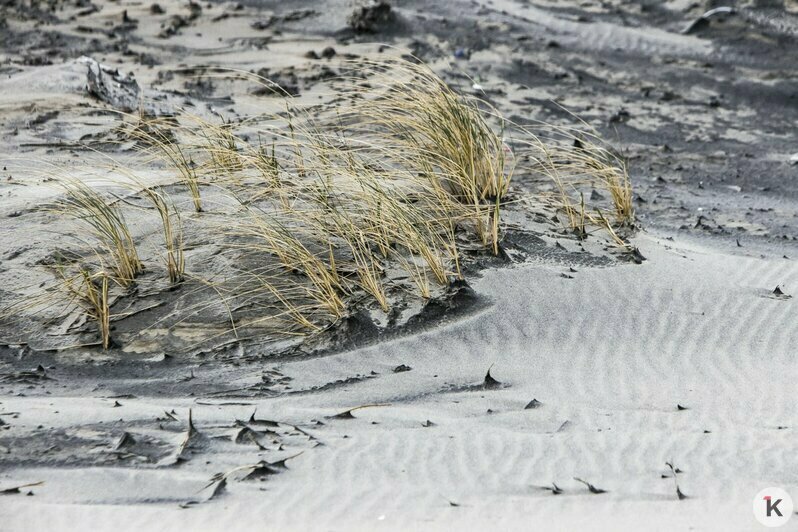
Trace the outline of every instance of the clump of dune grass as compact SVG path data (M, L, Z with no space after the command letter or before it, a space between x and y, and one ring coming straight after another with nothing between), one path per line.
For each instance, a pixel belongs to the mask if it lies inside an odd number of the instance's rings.
M186 148L175 138L174 131L181 128L175 125L172 120L163 120L138 116L136 125L126 129L126 134L130 137L139 141L145 148L141 152L160 155L179 176L178 180L186 187L190 194L195 212L202 212L201 181L196 169L196 164L187 152ZM207 150L213 153L213 141L208 140Z
M80 226L87 230L87 236L95 239L99 251L109 258L114 280L122 286L130 286L143 270L143 265L139 257L136 245L121 209L115 204L110 202L94 189L79 181L72 180L63 182L65 197L53 208L56 213L71 217L81 222Z
M157 255L164 257L169 283L193 283L196 290L210 289L218 298L178 307L172 324L181 323L215 305L224 306L236 337L248 330L270 338L322 331L364 306L390 316L398 294L415 295L424 301L444 292L453 281L462 279L463 245L471 252L501 254L502 215L512 196L510 185L517 176L554 184L552 204L562 212L579 238L586 238L589 226L607 230L618 245L626 245L616 230L634 222L630 186L624 163L592 133L541 124L513 124L483 100L459 94L422 63L394 59L351 63L349 73L335 82L341 98L309 110L288 98L282 107L238 122L185 116L181 122L139 117L127 135L136 140L140 158L168 171L169 179L154 186L133 178L132 198L145 198L152 208L143 208L130 200L109 202L98 191L80 182L64 181L65 198L55 212L81 220L94 237L97 258L92 267L79 269L79 276L62 276L61 285L99 328L104 347L109 345L108 282L127 288L156 257L140 257L122 211L133 208L142 221L156 215L160 234ZM186 274L185 246L208 246L228 267L214 279ZM588 203L584 194L587 186L605 190L611 201L610 211ZM187 213L166 191L182 193L194 212Z
M361 123L389 133L391 140L401 146L420 168L427 170L430 177L437 177L453 196L461 202L470 204L502 197L509 186L512 169L500 132L495 132L487 118L497 112L485 103L458 94L425 65L412 62L403 62L386 69L384 63L367 63L366 69L372 84L376 83L381 90L373 97L368 98L353 111L362 118Z
M365 95L356 85L351 92L353 104L338 113L342 129L353 130L368 143L382 147L398 166L415 169L419 177L427 180L438 202L456 218L464 217L472 223L477 235L497 255L499 251L499 222L501 202L510 185L514 169L513 153L503 140L504 120L500 118L497 111L485 102L458 94L425 65L410 61L389 63L368 61L357 69L357 76L367 76L372 90ZM490 125L493 117L499 126Z
M163 231L163 239L165 251L165 260L169 279L171 283L179 283L183 281L185 273L185 263L183 238L180 215L173 203L152 187L144 187L141 191L150 201L160 217Z
M111 340L110 331L110 321L109 290L110 278L109 274L103 271L92 273L87 268L81 268L76 275L69 275L62 268L59 272L63 283L63 287L73 303L79 307L86 315L95 322L98 328L104 350L108 348Z
M625 162L619 155L605 145L596 132L584 123L582 129L570 128L544 123L525 125L521 129L525 134L515 139L518 144L517 156L525 161L520 171L528 175L540 176L543 180L553 182L557 190L556 205L566 216L570 228L580 237L587 236L586 226L606 228L608 221L596 206L589 206L584 193L595 190L608 194L614 222L609 228L613 238L617 240L617 234L611 229L623 227L632 228L635 218L631 184Z
M571 156L575 168L582 167L582 171L586 174L588 182L600 189L608 192L614 209L614 215L616 223L623 226L630 226L634 221L634 214L632 188L625 162L621 157L600 143L583 135L581 140L576 140Z
M297 226L289 227L278 218L251 209L244 220L228 228L228 235L238 241L237 248L251 254L268 254L278 258L286 272L300 273L308 281L305 292L307 296L329 312L332 317L339 318L344 314L345 305L341 297L343 291L331 253L329 261L323 252L314 252L309 249L307 242L300 238ZM294 308L292 315L298 315ZM276 292L268 287L269 292Z

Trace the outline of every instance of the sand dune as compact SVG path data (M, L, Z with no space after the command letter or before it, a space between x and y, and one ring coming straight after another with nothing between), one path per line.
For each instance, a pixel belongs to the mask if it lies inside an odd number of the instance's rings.
M96 150L127 165L139 160L119 138L120 119L112 105L88 94L85 55L134 76L151 111L164 109L237 122L286 102L235 70L271 77L299 93L298 101L315 105L339 97L334 80L349 59L413 52L459 92L484 98L511 119L572 126L577 115L611 142L629 166L639 231L631 242L648 259L641 264L624 263L603 235L579 242L551 217L520 202L503 214L505 242L515 263L472 264L467 277L480 303L370 344L321 356L294 356L236 348L180 353L154 348L160 329L141 335L122 352L91 349L55 351L64 344L22 343L6 327L0 351L0 491L23 485L19 493L0 494L0 531L277 530L652 530L747 531L760 529L750 510L758 490L776 485L798 497L795 393L798 289L795 72L798 65L795 2L738 0L736 13L681 33L715 2L555 2L548 0L396 1L389 21L360 34L347 22L355 5L348 0L214 2L99 2L59 2L56 11L21 2L0 2L0 297L10 285L37 286L50 275L36 265L49 257L55 223L37 208L59 193L47 171L90 178L108 171L92 163ZM516 177L513 194L549 192L553 185ZM182 331L187 342L210 327L199 320ZM143 170L149 180L163 178L155 168ZM411 315L423 305L419 298L404 310ZM484 386L487 370L498 384Z
M798 424L789 393L798 377L791 349L798 333L792 316L793 299L774 299L769 292L778 284L787 292L798 282L798 269L792 260L731 255L698 241L673 241L647 234L636 241L649 260L642 265L579 269L570 280L560 277L560 264L529 263L485 273L474 288L491 299L489 306L473 315L420 334L329 357L278 364L297 388L324 384L335 378L376 371L377 377L320 392L222 406L197 405L185 399L142 398L123 400L124 408L108 409L106 399L63 398L61 416L45 416L47 398L10 398L4 401L5 410L25 412L25 418L68 426L87 411L99 419L150 417L164 410L193 408L198 430L251 414L301 425L322 443L288 462L289 472L262 483L231 482L221 498L183 510L176 503L193 498L208 481L189 464L170 470L95 468L80 470L14 469L14 480L48 479L32 498L20 498L0 511L9 531L93 522L98 529L132 530L151 525L163 529L257 529L402 530L485 529L610 530L640 528L655 530L750 530L755 524L749 510L752 496L766 485L794 486L794 426ZM682 470L678 484L689 499L677 500L673 479L665 478L668 460ZM245 457L230 452L211 457L219 471ZM354 411L355 419L324 419L350 407L375 403L385 405ZM484 390L478 386L490 366L502 388ZM572 477L583 479L608 493L593 494ZM554 483L564 491L557 496L542 488ZM537 409L523 409L533 398L542 403ZM400 363L413 370L393 373Z

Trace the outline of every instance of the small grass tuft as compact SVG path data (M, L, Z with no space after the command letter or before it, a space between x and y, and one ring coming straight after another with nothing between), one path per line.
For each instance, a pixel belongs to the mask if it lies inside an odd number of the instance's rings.
M166 265L170 282L174 284L182 282L185 274L185 262L183 236L180 215L173 203L151 187L142 188L142 193L148 198L159 215L162 224L164 241L166 252Z
M121 285L126 287L131 285L144 268L137 251L135 243L121 210L116 205L109 202L96 190L78 181L63 182L65 197L55 208L56 212L73 218L81 222L84 227L88 228L102 250L110 257L114 280Z
M110 278L107 272L102 271L92 274L88 269L82 268L76 276L70 276L61 271L63 286L73 302L91 319L96 323L100 334L103 348L108 349L111 343L110 326L109 290Z

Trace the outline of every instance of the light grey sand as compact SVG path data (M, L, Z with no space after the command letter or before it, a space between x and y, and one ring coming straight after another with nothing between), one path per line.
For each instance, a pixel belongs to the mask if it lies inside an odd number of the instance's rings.
M644 265L579 269L570 280L559 276L563 268L533 263L487 273L474 287L491 298L491 306L476 314L421 334L338 355L282 364L278 368L301 388L375 370L380 377L307 395L244 401L246 405L206 406L190 400L120 399L123 407L111 408L111 400L86 397L3 398L3 410L21 412L13 424L37 423L65 429L82 419L144 421L174 408L183 418L190 407L200 433L250 415L300 425L323 445L302 444L284 453L234 449L209 457L212 471L224 472L264 455L269 461L304 451L286 464L290 470L263 483L231 480L218 500L181 510L177 503L208 498L212 489L198 492L209 480L190 462L176 469L17 469L3 473L2 483L46 480L33 497L19 497L0 506L0 517L7 530L74 529L119 530L164 529L217 530L542 529L751 530L755 525L749 503L758 490L769 485L795 487L794 428L798 423L790 394L798 377L791 348L798 334L792 312L796 300L770 298L772 286L797 287L798 266L779 257L758 258L707 247L703 243L645 235L635 241L650 259ZM505 386L495 389L467 388L480 382L491 365L491 374ZM354 411L355 420L324 418L355 406L375 403L384 405ZM690 498L679 501L666 462L680 468L679 487ZM592 494L572 477L582 478L608 493ZM540 488L554 483L564 491L559 496ZM533 398L542 403L537 409L523 409ZM400 363L412 367L411 371L392 373Z
M169 38L157 37L174 15L190 16L186 2L160 2L166 13L152 16L148 2L103 3L99 11L83 15L83 6L67 6L55 23L27 8L3 27L0 151L7 155L0 185L0 266L25 273L29 256L45 243L18 231L21 221L54 191L26 173L31 165L79 168L87 154L82 146L101 147L119 121L112 113L101 114L85 92L83 67L73 68L81 54L134 72L145 93L197 104L197 112L253 113L269 99L194 65L216 64L298 78L304 98L313 99L330 91L317 78L346 54L374 53L382 42L412 49L464 91L473 87L465 71L505 113L523 118L571 122L553 100L597 126L628 155L644 232L635 239L647 262L603 268L540 259L485 273L472 286L489 304L424 332L323 358L257 362L256 368L276 380L290 378L277 397L215 397L202 388L218 375L199 362L193 369L199 397L170 394L169 384L158 384L133 397L119 397L100 380L67 389L61 363L45 370L52 380L33 385L3 382L0 414L0 489L44 481L0 498L1 530L568 530L752 530L751 499L766 485L798 491L793 397L797 374L795 300L772 295L777 284L789 295L798 292L794 259L795 189L794 22L795 3L740 1L741 14L762 15L757 25L743 16L715 22L694 36L678 33L707 6L680 0L659 3L646 12L641 4L622 2L401 2L399 27L356 39L341 32L352 4L334 0L307 17L256 30L251 23L302 11L304 2L251 2L239 11L233 3L204 5L202 14ZM285 470L253 483L234 473L212 501L211 475L261 461L288 459ZM198 432L196 453L177 466L174 455L184 438L190 409ZM249 365L214 386L252 386L263 377ZM254 411L256 420L276 419L278 427L255 423L256 440L234 441ZM129 33L129 51L114 32L125 11L140 24ZM339 53L331 62L303 57L329 46ZM481 387L487 369L502 385L486 390ZM326 417L368 404L349 420ZM680 501L667 461L679 469ZM576 476L607 492L592 495ZM139 458L142 451L164 458L151 464ZM156 352L141 368L164 362ZM139 443L120 446L125 431ZM133 377L110 388L142 384ZM107 363L100 352L81 355ZM452 59L462 49L469 58ZM524 409L535 398L541 406Z

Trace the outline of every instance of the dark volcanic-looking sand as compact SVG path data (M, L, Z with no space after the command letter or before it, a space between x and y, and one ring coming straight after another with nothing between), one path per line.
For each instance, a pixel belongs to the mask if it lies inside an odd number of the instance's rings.
M760 489L776 485L798 496L794 387L798 380L796 302L798 245L798 4L792 1L736 1L736 13L689 26L718 2L512 1L393 2L388 17L361 18L356 32L347 17L357 8L350 0L218 3L120 2L3 2L0 6L0 275L4 284L35 273L54 222L34 209L58 193L41 173L52 166L77 175L91 173L97 150L131 163L117 138L118 114L86 92L86 56L135 76L154 112L180 107L205 115L246 116L279 98L254 92L255 84L208 69L209 65L264 73L310 101L331 97L328 81L350 57L410 50L461 91L479 93L510 118L572 125L578 116L600 131L628 160L640 229L631 241L647 260L635 265L596 237L580 243L549 225L530 226L522 208L509 209L506 242L512 261L473 264L469 280L475 294L421 315L411 328L382 335L359 332L324 356L278 355L237 346L173 357L143 348L123 354L92 349L63 352L8 341L0 349L0 490L33 484L0 496L0 529L5 530L651 530L756 530L750 502Z

